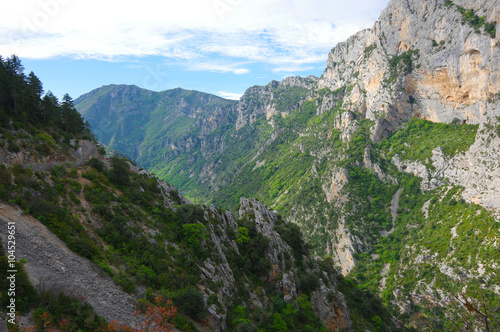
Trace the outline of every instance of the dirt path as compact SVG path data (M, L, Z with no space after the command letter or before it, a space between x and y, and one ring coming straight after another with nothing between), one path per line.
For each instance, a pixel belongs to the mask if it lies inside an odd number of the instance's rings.
M380 272L380 276L381 274L382 278L379 285L379 293L381 293L385 290L386 286L387 273L389 272L390 268L390 264L384 264L384 266L382 270Z
M388 231L384 230L379 233L383 236L386 237L394 232L395 228L395 221L397 217L397 210L399 205L399 201L400 195L403 190L403 188L399 188L397 192L393 195L391 202L391 207L392 223L392 227L390 231Z

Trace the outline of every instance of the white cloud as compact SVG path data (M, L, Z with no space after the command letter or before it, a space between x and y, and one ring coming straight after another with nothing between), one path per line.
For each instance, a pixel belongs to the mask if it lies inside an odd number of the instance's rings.
M272 72L277 73L292 73L304 71L308 71L314 69L314 67L310 66L291 65L289 66L281 67L277 67L272 69Z
M186 69L192 71L209 71L213 72L226 73L230 72L231 73L240 75L249 73L250 71L249 69L240 67L239 64L223 64L204 62L199 62L197 63L193 63L187 66Z
M228 99L235 100L239 100L243 94L239 93L234 93L222 91L219 91L215 94L223 98Z
M111 59L152 55L159 55L169 58L200 61L215 56L227 56L279 65L283 67L325 61L329 50L338 42L344 40L360 29L371 26L388 0L308 0L186 0L182 1L166 0L161 2L154 0L133 1L129 0L88 0L84 1L70 0L24 0L20 1L2 1L0 8L0 55L7 56L16 53L19 57L40 59L61 56L81 58ZM200 65L198 70L208 70L240 74L249 73L245 68L227 68L222 65L219 69L208 66L204 69Z

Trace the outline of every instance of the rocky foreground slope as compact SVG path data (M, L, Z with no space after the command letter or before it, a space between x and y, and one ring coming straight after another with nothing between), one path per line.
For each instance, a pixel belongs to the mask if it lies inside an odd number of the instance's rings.
M56 138L60 133L46 131L44 136L52 139L43 156L29 146L39 141L27 131L3 128L0 144L7 145L7 139L20 148L17 152L2 151L2 158L12 162L0 164L0 221L4 226L0 232L3 244L7 243L7 222L16 222L17 258L21 260L29 281L41 294L62 292L81 301L89 303L95 312L109 321L135 326L141 318L133 313L145 306L154 294L161 294L173 300L180 313L174 322L179 329L187 331L204 330L272 329L274 325L289 328L326 328L331 331L353 328L350 312L359 317L353 326L371 326L370 318L354 308L349 309L339 287L356 290L344 282L334 269L331 260L317 260L305 243L298 228L255 199L241 199L238 215L210 206L193 205L168 184L122 159L105 160L92 142L79 140L64 148ZM44 309L51 313L50 306L37 308L37 297L23 290L18 300L27 304L21 310L21 316L30 310L35 320ZM77 323L78 318L66 317L81 329L92 329L100 320L92 314L88 314L83 322ZM389 317L374 298L372 314ZM88 159L73 163L74 154L86 155ZM30 289L26 283L21 289Z

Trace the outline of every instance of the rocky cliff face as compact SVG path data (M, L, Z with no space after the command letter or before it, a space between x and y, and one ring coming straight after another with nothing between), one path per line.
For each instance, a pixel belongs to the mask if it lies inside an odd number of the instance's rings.
M399 125L414 116L438 122L451 123L455 118L468 123L479 123L494 116L490 113L487 117L489 105L488 100L500 90L498 78L499 68L499 55L498 36L493 37L484 31L484 27L476 28L463 21L463 15L455 5L436 0L437 1L391 1L372 29L360 32L347 41L336 46L329 55L327 69L318 83L318 87L327 87L333 90L350 84L352 89L346 98L351 110L361 112L368 118L377 122L372 133L372 138L378 140L395 131ZM496 24L498 20L498 1L487 1L488 5L480 10L476 15L485 15L488 22ZM412 60L410 67L403 68L402 75L395 72L403 55ZM479 2L471 1L453 2L467 9L477 9Z
M292 111L298 108L302 102L306 101L305 94L298 98L294 98L293 102L283 105L279 102L290 97L286 95L286 91L293 88L303 89L304 92L313 88L318 79L312 75L305 78L294 76L287 78L280 82L274 81L265 86L256 86L249 88L241 98L237 106L238 116L235 126L237 130L249 123L253 123L260 114L265 114L268 120L273 116L278 114L282 116L286 116ZM283 92L285 92L285 96L280 96Z
M499 73L500 45L498 34L488 33L484 25L478 27L466 21L463 10L476 9L476 14L494 26L499 22L498 1L431 1L391 1L372 29L362 31L336 46L329 55L326 70L318 82L318 89L327 88L333 91L348 86L342 107L376 122L371 129L371 139L376 142L393 133L404 123L413 117L423 118L434 122L480 124L480 129L476 141L469 151L449 159L443 158L436 152L435 169L429 170L423 165L401 164L397 158L392 161L402 171L411 172L425 179L422 187L435 188L448 178L452 183L465 187L464 198L486 207L498 209L498 197L500 188L494 179L498 169L493 160L497 158L498 136L491 130L498 122L498 93L500 89ZM338 128L351 137L357 122L353 117L342 117ZM327 199L332 196L328 190Z

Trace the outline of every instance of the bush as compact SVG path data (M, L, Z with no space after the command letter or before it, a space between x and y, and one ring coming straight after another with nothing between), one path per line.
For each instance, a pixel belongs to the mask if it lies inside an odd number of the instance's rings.
M108 174L108 178L113 184L121 186L126 186L130 185L130 181L129 166L127 162L124 158L119 158L115 156L111 158L111 168Z
M67 241L68 247L74 252L78 254L83 257L90 259L100 256L99 250L97 246L88 238L82 238L78 237Z
M95 169L100 172L103 172L104 170L104 163L100 160L96 158L91 158L87 163L87 165Z
M125 273L121 272L120 272L113 278L117 284L121 286L124 291L128 293L131 293L135 291L135 284L133 280L129 279Z
M53 177L59 178L66 174L66 168L64 166L60 165L52 168L50 172Z
M318 288L320 284L319 279L316 275L308 274L302 273L304 274L299 275L298 280L298 286L297 284L298 289L301 293L308 294L312 293L314 291Z
M6 187L11 185L11 176L5 165L0 165L0 185L6 186Z
M78 176L78 172L76 168L71 168L67 173L67 177L72 178L77 178Z
M9 142L8 145L7 150L12 153L16 153L20 152L20 147L14 143L13 142Z
M193 288L189 288L178 293L174 298L174 303L177 307L181 313L183 313L196 320L200 320L206 316L206 311L204 299L203 294L199 291Z
M113 214L110 209L105 206L106 205L99 204L97 206L96 204L92 210L92 212L97 214L101 216L106 220L110 221L113 217Z

